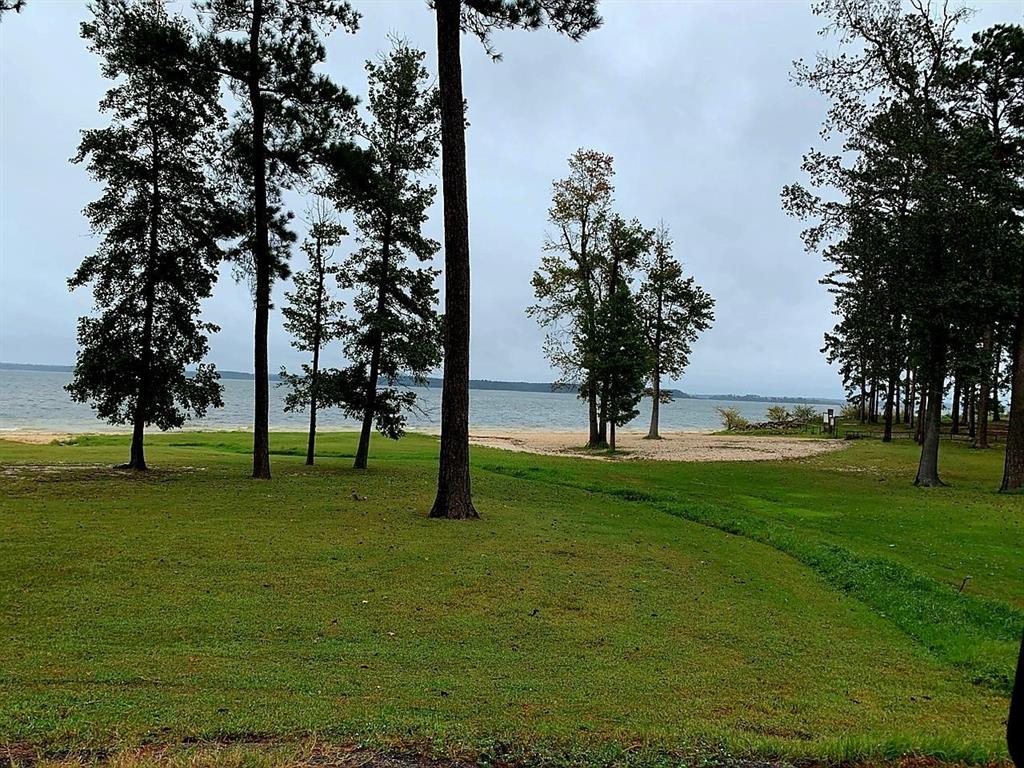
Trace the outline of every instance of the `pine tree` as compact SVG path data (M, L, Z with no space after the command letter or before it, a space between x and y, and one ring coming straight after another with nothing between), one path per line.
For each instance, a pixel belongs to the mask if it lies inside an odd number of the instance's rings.
M824 0L814 7L844 44L857 45L857 51L819 57L814 67L798 66L797 78L831 98L824 134L840 133L844 140L842 156L811 152L803 163L815 186L838 190L844 199L822 199L798 187L787 188L784 195L789 211L818 221L805 232L805 240L812 249L835 236L847 242L827 252L851 263L841 263L835 275L856 285L856 297L866 297L879 270L867 268L867 232L891 231L897 238L878 252L885 261L886 281L901 280L900 322L893 327L905 336L907 366L916 371L915 384L919 392L921 449L916 485L941 486L938 465L940 428L946 376L991 319L989 302L995 284L984 264L992 242L992 209L985 199L991 163L976 129L962 119L959 106L964 84L954 73L965 52L955 30L967 11L943 7L937 15L920 3L905 13L897 3L850 4L839 0ZM864 345L860 378L874 388L885 369L894 378L903 363ZM872 328L858 326L856 337L869 340L879 338ZM859 316L874 324L872 311Z
M344 114L354 106L355 99L315 69L327 56L321 37L339 27L354 33L359 20L349 3L335 0L196 0L197 11L207 20L210 39L218 54L218 68L239 104L229 136L228 154L233 163L237 187L250 213L244 243L254 292L254 397L253 478L269 479L269 364L267 343L273 279L287 275L288 242L293 238L285 227L290 216L282 209L282 190L309 178L312 166L324 160L330 146L345 139L341 128Z
M209 407L221 406L221 388L213 366L200 364L192 376L185 368L200 362L208 351L207 334L218 329L198 320L201 300L209 296L223 255L217 241L231 233L231 219L207 170L216 155L215 135L223 116L218 104L218 82L209 65L209 49L195 41L188 23L181 17L169 16L160 0L98 0L91 6L94 18L82 24L82 35L102 60L102 75L115 82L99 105L112 118L109 127L84 131L75 162L85 162L91 176L104 185L103 195L84 209L93 231L102 238L96 251L85 259L69 281L71 289L91 284L98 316L81 317L78 327L79 353L70 391L75 400L91 402L99 417L117 424L133 424L130 469L145 470L144 431L149 424L164 430L181 426L189 416L202 416Z
M342 311L345 303L332 296L329 283L334 281L339 273L339 266L332 261L333 249L347 233L323 198L317 198L308 211L309 233L301 248L308 259L309 268L292 276L295 290L284 295L288 303L281 311L285 318L284 327L292 336L292 347L311 354L311 363L302 365L302 374L289 374L283 367L280 375L283 383L292 390L286 395L285 411L309 409L309 420L306 465L314 465L317 417L318 407L322 404L320 358L322 347L341 336L343 325Z
M600 443L606 443L613 452L616 448L616 427L625 425L638 415L637 405L642 397L650 371L651 359L637 300L630 289L631 271L651 246L652 233L635 221L628 223L616 215L608 228L608 263L605 297L597 313L597 346L599 350L594 372L601 389L600 418Z
M491 30L505 28L535 29L547 25L576 40L601 24L594 0L430 0L436 17L440 95L444 224L445 289L444 372L442 396L441 446L437 496L430 512L431 518L474 519L479 516L472 503L469 468L470 259L465 137L465 103L463 95L460 35L464 30L474 34L494 56L490 41Z
M349 128L368 145L363 159L370 179L353 191L340 184L335 188L339 200L354 211L354 221L359 230L361 247L347 260L341 273L344 286L355 289L356 319L345 326L345 351L351 366L344 380L356 390L340 394L347 411L362 421L354 467L366 469L372 427L397 440L404 433L404 411L416 406L415 392L397 388L400 376L409 375L420 384L441 361L441 322L437 312L436 270L428 266L440 246L421 232L436 189L420 179L434 168L439 152L439 101L423 63L425 54L399 41L387 57L366 64L369 83L368 109L370 120L354 117ZM388 386L378 388L382 377Z
M652 411L648 439L659 439L659 408L661 403L671 401L670 397L666 398L661 388L661 378L666 375L676 379L682 376L688 364L692 345L701 333L709 328L714 320L714 299L696 283L693 277L684 277L681 263L672 256L672 241L667 227L662 222L655 232L652 247L641 260L643 279L639 294L640 312L652 366L649 375L651 383Z

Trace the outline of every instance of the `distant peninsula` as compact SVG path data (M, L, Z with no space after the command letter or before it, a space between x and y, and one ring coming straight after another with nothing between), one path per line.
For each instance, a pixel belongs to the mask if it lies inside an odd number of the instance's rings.
M742 402L786 403L801 404L843 404L843 400L832 398L823 398L788 396L769 396L754 394L696 394L678 390L667 390L674 399L711 400ZM578 390L575 386L568 386L552 383L471 379L469 388L479 390L532 392L559 392L573 394ZM0 361L0 370L44 371L70 373L74 370L72 365L46 365L4 362ZM254 375L248 372L219 370L221 378L227 380L254 380ZM442 380L436 377L427 377L427 386L433 388L441 386ZM411 387L414 383L408 378L403 378L399 383ZM270 381L276 381L281 378L276 374L271 374Z

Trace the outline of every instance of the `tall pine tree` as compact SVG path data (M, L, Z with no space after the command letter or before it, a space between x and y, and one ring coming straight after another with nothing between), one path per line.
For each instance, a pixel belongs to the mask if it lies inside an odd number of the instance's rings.
M709 328L714 319L714 299L690 277L685 277L680 262L672 256L672 240L667 227L662 222L655 231L652 246L640 260L642 281L639 292L639 309L650 354L651 368L649 373L651 384L652 408L648 439L660 439L659 428L660 404L668 401L661 389L662 376L680 378L688 364L692 345L701 333Z
M475 34L491 54L490 33L495 29L553 27L576 41L600 24L596 0L430 0L436 19L441 117L445 274L444 377L442 395L441 445L437 494L429 516L436 518L473 519L479 516L472 502L469 468L470 257L465 136L466 125L460 43L463 30Z
M377 62L367 62L369 119L353 118L349 129L367 145L363 158L370 180L353 190L340 183L336 189L340 202L354 211L354 221L361 235L361 247L346 261L342 273L344 286L355 289L356 319L346 325L345 351L352 366L343 381L357 390L344 394L346 409L362 421L354 467L366 469L371 433L375 422L382 433L393 438L401 437L404 427L403 411L415 405L415 393L397 387L401 374L420 381L441 362L441 323L436 310L437 292L433 284L438 273L428 265L440 246L421 232L436 190L421 179L434 168L439 152L439 99L423 63L424 54L399 41L390 54ZM382 377L387 385L382 391L378 386Z
M288 303L281 311L285 318L284 329L290 333L294 348L311 354L311 363L302 365L302 374L290 374L282 367L281 381L290 388L285 401L285 411L309 409L306 465L314 465L318 406L323 402L320 359L322 347L340 336L343 328L342 312L344 303L332 295L331 286L339 274L339 265L333 262L333 249L347 233L325 199L317 198L310 207L308 214L309 233L301 248L308 259L308 269L293 276L294 291L284 295Z
M75 400L92 402L100 418L133 427L129 468L145 470L144 431L149 424L165 429L181 426L189 416L202 416L210 406L221 406L221 388L214 367L200 364L192 376L185 369L200 362L208 351L207 334L217 328L199 321L200 301L210 295L222 254L217 241L230 233L230 218L221 203L221 193L207 172L216 155L215 135L223 116L218 104L218 80L210 65L208 47L196 43L188 23L181 17L169 16L160 0L97 0L91 7L94 19L82 24L82 35L101 58L103 76L116 82L99 104L112 119L108 127L84 131L75 162L85 162L92 177L105 186L102 196L84 209L94 232L102 238L96 251L85 259L69 282L72 289L91 284L98 315L80 318L78 329L80 349L70 391Z
M329 147L345 138L341 128L344 115L356 103L348 93L315 69L327 56L321 36L341 27L354 33L359 18L348 2L333 0L196 0L196 8L207 21L210 39L218 54L218 65L239 105L229 136L229 153L236 171L236 182L250 213L245 242L254 295L254 399L253 478L270 479L269 440L269 364L267 343L273 278L287 275L287 237L281 237L288 217L281 207L281 190L307 179L312 167L323 160Z

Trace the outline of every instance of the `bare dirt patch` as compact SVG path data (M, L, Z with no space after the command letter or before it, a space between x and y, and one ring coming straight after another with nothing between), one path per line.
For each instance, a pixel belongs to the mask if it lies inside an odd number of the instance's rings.
M641 432L620 432L617 437L618 453L611 455L604 452L585 449L586 435L582 433L539 431L512 431L504 433L494 430L471 433L471 443L514 451L551 455L568 455L600 460L654 460L696 462L721 461L764 461L810 457L842 449L845 445L845 441L789 437L763 436L735 436L688 432L666 432L661 440L646 440Z

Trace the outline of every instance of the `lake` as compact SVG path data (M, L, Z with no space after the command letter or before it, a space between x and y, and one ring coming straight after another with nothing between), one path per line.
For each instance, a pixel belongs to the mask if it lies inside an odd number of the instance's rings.
M65 372L14 370L0 370L0 431L25 430L79 432L126 431L127 427L110 425L98 420L88 405L72 401L63 387L70 381L72 374ZM585 403L572 393L471 390L470 420L473 428L524 429L566 431L585 431L587 424ZM661 426L662 430L703 431L721 428L715 407L735 407L750 420L763 420L770 402L742 402L711 400L680 399L661 407ZM213 430L246 429L252 425L253 384L251 380L225 379L224 384L224 407L210 412L206 417L191 422L185 427ZM270 421L272 428L302 430L308 425L308 414L284 412L285 389L271 381ZM409 427L428 431L439 427L440 416L440 388L417 388L423 414L409 414ZM358 425L335 410L330 409L318 413L318 426L324 430L352 428ZM646 429L650 419L650 401L646 398L641 405L641 414L627 428ZM816 406L820 411L835 405L821 404Z

